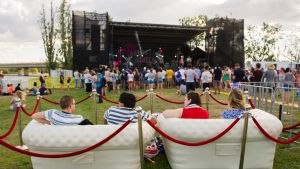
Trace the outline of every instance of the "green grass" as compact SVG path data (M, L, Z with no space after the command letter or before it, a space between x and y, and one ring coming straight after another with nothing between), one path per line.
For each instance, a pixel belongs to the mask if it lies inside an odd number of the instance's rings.
M277 145L276 154L274 164L274 169L300 169L300 146L295 143L290 146ZM0 169L31 169L32 167L30 157L22 155L0 146ZM9 111L9 105L10 97L6 96L0 96L0 135L6 132L10 126L11 123L14 116L13 112ZM76 106L76 114L81 114L95 123L95 114L94 103L92 99L90 99ZM62 95L71 95L78 101L86 97L87 95L83 89L73 89L69 92L62 90L54 90L54 94L47 96L46 97L52 100L58 101ZM145 169L170 169L166 156L162 154L154 158L155 164L150 163L146 161L145 164ZM154 112L160 112L168 108L177 108L183 105L170 104L159 99L154 96ZM209 106L210 118L219 118L220 114L226 107L219 104L210 99ZM185 96L179 96L175 94L175 89L167 89L160 95L175 101L182 101ZM112 104L105 101L103 104L97 104L99 124L103 122L103 114L105 110L109 108ZM6 141L14 145L19 145L18 126L9 137L5 138ZM30 96L26 98L27 111L32 112L35 102L35 97ZM141 106L146 110L150 110L149 97L137 104ZM42 101L41 108L43 110L54 108L58 108L58 106ZM23 114L22 114L23 128L31 119ZM119 95L112 93L108 93L107 97L113 100L117 100ZM144 90L135 91L134 93L138 98L145 94ZM214 95L220 100L226 102L227 95ZM295 112L295 122L300 121L299 112ZM203 107L206 107L205 101L205 97L202 97ZM289 118L284 119L289 121Z

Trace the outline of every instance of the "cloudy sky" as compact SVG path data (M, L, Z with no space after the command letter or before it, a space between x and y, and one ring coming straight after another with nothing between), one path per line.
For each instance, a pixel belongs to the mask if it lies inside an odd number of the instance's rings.
M294 29L300 32L300 0L71 0L73 10L80 10L102 12L108 12L114 21L126 21L151 23L178 24L178 19L187 16L194 16L202 14L212 17L216 15L223 16L227 16L241 19L245 19L245 25L261 24L263 21L283 24L285 29ZM0 0L0 63L15 62L40 62L45 60L45 58L39 28L37 21L41 10L42 3L49 5L50 0ZM61 0L53 0L57 7Z

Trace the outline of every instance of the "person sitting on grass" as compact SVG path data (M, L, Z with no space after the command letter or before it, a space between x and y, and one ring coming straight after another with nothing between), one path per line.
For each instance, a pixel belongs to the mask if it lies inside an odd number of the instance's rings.
M199 94L195 92L190 92L186 95L184 103L184 108L172 109L168 109L164 111L163 111L162 115L163 113L164 118L176 118L195 119L208 119L209 117L209 112L205 109L201 107L201 100Z
M186 95L187 94L186 85L185 81L183 80L181 80L181 82L179 90L178 89L176 93L179 95Z
M105 124L114 125L119 125L124 123L128 120L132 118L133 118L132 121L133 123L137 122L137 116L138 110L135 109L136 102L136 98L133 94L124 92L124 93L121 94L119 98L119 102L118 107L114 106L110 107L104 114L104 122ZM156 119L154 118L152 118L151 114L144 111L141 111L141 115L143 120L145 120L149 119L154 123L156 123Z
M94 125L88 119L84 119L83 116L79 115L75 115L73 114L75 110L75 101L73 97L71 96L63 96L60 101L60 104L61 110L52 109L41 112L36 113L31 117L35 120L43 124L58 125L66 125L70 126L79 125Z
M234 119L238 118L242 116L245 110L245 105L242 92L240 89L235 88L234 90L233 88L228 97L228 103L229 109L222 112L221 115L223 118L228 119Z

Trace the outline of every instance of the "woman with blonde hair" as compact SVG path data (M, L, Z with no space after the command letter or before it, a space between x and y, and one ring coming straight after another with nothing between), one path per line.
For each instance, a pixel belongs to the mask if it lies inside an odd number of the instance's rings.
M233 119L238 118L242 115L243 115L245 108L245 104L242 92L240 89L235 88L234 90L233 88L228 97L228 103L229 109L222 112L221 115L223 118L228 119Z

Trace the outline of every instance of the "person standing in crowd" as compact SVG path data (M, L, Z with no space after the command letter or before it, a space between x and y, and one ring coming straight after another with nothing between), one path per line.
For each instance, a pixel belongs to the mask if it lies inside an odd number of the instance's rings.
M129 70L128 79L127 83L128 81L128 88L129 92L132 92L133 88L134 75L132 71L133 70Z
M38 112L33 115L32 118L37 121L43 124L58 125L65 125L69 126L80 125L94 125L88 119L84 119L83 116L79 115L74 115L75 109L75 101L73 97L71 96L64 96L60 99L60 103L61 110L50 109L43 112Z
M3 91L4 85L3 87L4 83L3 80L4 76L1 71L0 73L0 95L4 94L3 93Z
M261 68L261 64L259 63L257 63L255 69L253 73L254 78L254 82L257 83L254 85L260 85L259 82L261 82L262 76L263 76L263 72Z
M81 88L85 88L84 87L85 82L84 73L81 71L79 75L80 75L80 83L81 81L80 85L81 83Z
M231 73L230 69L226 66L223 67L225 67L223 75L224 88L226 92L228 88L229 89L230 89L231 77Z
M89 70L85 71L84 77L85 81L86 92L88 93L92 92L92 77L89 71L87 71Z
M219 95L220 93L220 88L222 76L222 69L221 71L220 67L216 67L214 70L213 75L213 79L214 93L217 94L217 90Z
M78 70L76 69L74 73L73 73L75 81L75 88L78 89L79 77L80 79L79 75L80 77Z
M200 71L199 66L196 66L194 69L196 73L195 83L195 87L198 88L199 88L200 84L201 70Z
M103 77L102 73L100 71L98 72L97 73L96 87L96 91L99 95L98 103L103 103L102 96L102 86L103 82L102 84Z
M186 79L186 86L187 92L188 94L190 90L195 91L195 80L197 76L196 72L192 69L192 65L190 64L187 65L187 70L185 71Z
M152 90L154 85L155 76L153 72L153 71L152 67L146 75L147 76L148 88L150 90Z
M117 93L117 89L116 85L117 79L117 73L115 69L113 69L111 75L113 90L114 93Z
M64 81L64 75L62 71L60 74L60 79L59 77L60 81L60 88L63 89Z
M46 75L47 74L43 73L43 71L41 71L41 76L40 74L39 80L41 84L41 87L44 83L45 85L45 79Z
M239 63L236 63L235 65L235 69L233 73L233 86L234 88L239 87L240 83L240 82L244 82L246 78L245 75L245 71L241 68Z
M285 74L285 70L286 69L282 68L279 70L278 77L278 83L279 91L282 95L283 91L284 84Z
M182 77L181 72L180 74L179 67L175 73L175 79L176 85L178 90L179 88L181 83Z
M173 81L174 71L169 67L166 72L167 82L167 86L169 89L172 85L173 87Z
M136 69L135 67L134 74L134 87L135 89L139 89L140 87L140 82L139 84L140 80L140 74L137 67Z
M272 64L271 63L268 67L268 70L264 73L262 77L261 82L264 82L266 87L270 87L274 89L275 88L275 84L277 81L277 72L275 70L275 66Z
M163 80L164 74L162 73L162 69L160 68L158 68L158 71L156 75L157 81L157 87L158 93L161 93L163 89Z
M291 69L288 67L287 69L286 67L284 82L284 88L285 94L284 92L285 103L288 104L289 104L290 100L290 93L292 86L293 88L293 83L295 82L295 78L293 74L292 73Z
M71 90L70 89L71 81L71 77L67 77L67 91Z
M300 99L300 68L298 68L296 73L295 75L296 87L299 89L297 90L298 102Z
M141 85L143 85L143 89L146 89L147 79L145 76L147 74L147 70L146 67L144 67L141 73L140 78Z
M210 86L211 81L212 83L212 75L209 70L209 66L207 64L204 68L204 71L201 76L202 88L202 92L204 92L206 88L209 88Z

